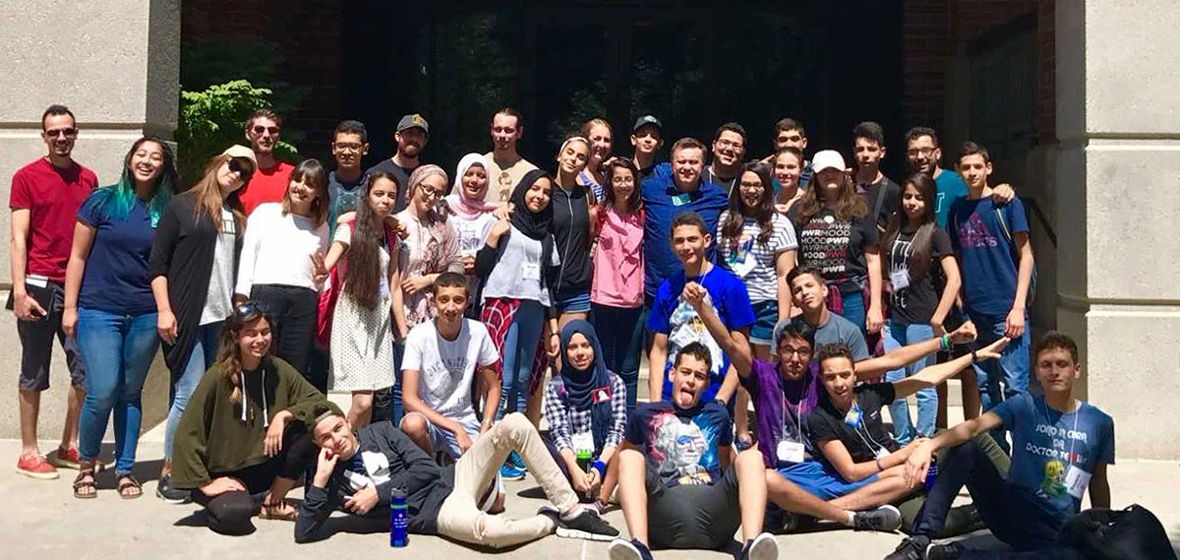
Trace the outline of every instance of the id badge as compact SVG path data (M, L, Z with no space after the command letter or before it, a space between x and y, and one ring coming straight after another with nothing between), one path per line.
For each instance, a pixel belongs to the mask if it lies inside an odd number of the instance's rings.
M687 205L691 203L691 195L687 193L679 193L681 194L674 195L671 199L673 206L683 206Z
M744 278L757 266L757 260L752 251L744 251L744 258L739 262L733 264L732 267L733 272L740 277Z
M582 433L577 433L572 435L572 443L576 454L578 451L588 451L592 453L594 449L594 445L592 433L588 432L584 432Z
M784 440L778 443L776 451L777 458L780 462L791 463L800 463L804 462L804 445L800 442Z
M523 279L527 280L540 281L540 266L535 263L524 263L522 266L522 275Z
M861 425L862 413L858 405L855 402L844 418L844 423L853 428L857 428Z
M886 448L882 447L875 452L876 459L880 460L884 459L892 453Z
M1092 476L1093 475L1071 464L1066 473L1064 484L1069 495L1079 500L1081 500Z
M890 280L894 291L899 291L904 289L909 286L910 279L907 268L901 268L890 272Z

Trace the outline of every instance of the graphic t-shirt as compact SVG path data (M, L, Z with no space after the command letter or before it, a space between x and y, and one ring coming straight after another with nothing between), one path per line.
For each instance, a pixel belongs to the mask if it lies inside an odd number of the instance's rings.
M949 237L942 228L933 227L931 239L930 262L924 274L918 278L914 278L912 274L913 241L916 231L901 230L887 249L886 274L891 286L889 312L891 318L907 324L929 324L941 297L932 280L932 274L941 269L940 259L944 256L953 254Z
M861 384L854 389L855 399L853 407L846 413L838 410L826 396L821 397L821 404L806 418L809 434L817 450L825 441L840 440L855 463L871 461L896 449L896 444L883 428L881 408L892 403L896 397L892 383L874 384ZM818 453L821 459L831 465L823 453Z
M1078 401L1078 407L1070 412L1062 413L1047 406L1043 397L1024 392L1004 401L992 410L1012 434L1013 446L1009 482L1045 500L1050 507L1064 516L1079 513L1082 498L1097 464L1115 464L1114 422L1112 418L1094 406Z
M664 369L665 373L670 370L680 349L693 342L701 343L710 350L712 368L709 373L710 383L702 395L703 401L712 401L721 385L731 361L710 334L700 317L688 302L682 299L681 294L688 279L682 271L666 280L661 286L652 306L647 327L654 332L668 335L667 359ZM712 267L703 276L690 279L700 283L708 291L703 305L711 305L721 320L730 331L746 328L756 321L744 284L735 276L722 268ZM665 374L662 392L662 399L671 398L672 384Z
M702 180L696 190L689 192L679 192L671 174L656 173L642 183L642 193L645 215L643 252L645 267L645 295L654 296L664 280L681 270L682 266L671 247L671 225L676 216L687 211L697 212L703 218L707 232L715 232L720 213L726 208L728 201L725 191L716 185Z
M246 217L250 215L261 204L273 202L281 202L289 186L291 171L295 168L292 164L280 161L274 166L268 169L258 169L251 177L250 181L237 192Z
M492 152L488 152L484 157L490 185L484 196L485 202L501 204L507 204L516 185L528 172L537 169L535 165L522 157L511 164L504 162L503 168L495 159Z
M821 325L814 327L814 346L817 351L825 345L837 343L844 343L850 347L855 361L865 360L871 357L863 334L861 329L843 317L830 312L828 321ZM796 324L800 324L804 321L801 315L791 319Z
M331 171L328 177L328 190L330 202L328 218L329 232L329 239L334 236L339 216L356 210L357 202L364 190L364 173L356 181L348 182L341 180L337 175L336 171Z
M935 209L936 220L940 227L946 228L950 210L957 200L967 197L969 192L968 188L960 176L952 171L943 169L935 178L937 194Z
M799 462L793 459L810 460L814 453L807 436L806 418L818 404L819 383L813 365L802 378L797 380L784 379L776 363L754 358L750 374L741 379L741 384L749 393L755 408L757 419L758 447L763 457L764 465L769 468ZM803 446L803 453L792 457L792 449L788 447L779 448L782 441Z
M847 220L839 219L833 211L823 208L807 223L799 223L795 204L792 208L792 221L795 225L799 248L799 265L817 267L829 285L834 284L844 293L858 292L866 285L867 269L864 249L879 245L879 235L874 218L868 215Z
M237 239L237 224L231 211L223 206L221 212L221 229L217 239L207 295L199 324L203 326L227 319L233 310L232 296L235 267L235 250Z
M960 263L965 305L971 315L992 319L997 322L1007 316L1015 299L1019 264L1014 240L1004 233L1000 220L1000 214L1010 235L1029 231L1025 210L1019 198L998 207L988 195L979 199L960 199L951 210L948 222L952 245Z
M464 319L456 340L447 340L439 334L434 321L428 321L412 328L407 336L402 364L403 370L415 370L419 372L418 394L425 404L446 418L466 422L476 422L476 415L471 399L474 377L477 369L491 366L499 360L499 355L483 323L469 319Z
M649 468L657 472L667 488L682 485L710 485L721 479L720 453L727 452L732 443L732 424L727 410L719 403L703 400L693 409L681 409L669 402L661 402L640 404L628 420L625 435L626 441L641 449L647 459Z
M366 176L380 172L388 174L395 177L398 189L393 212L398 213L405 209L408 204L409 191L408 184L410 175L415 168L411 168L403 167L393 162L392 159L386 159L381 162L368 169L365 173Z
M740 234L736 240L721 237L720 227L727 222L728 210L720 215L719 230L715 236L718 240L719 263L742 279L745 282L751 302L777 301L777 280L776 259L782 253L797 248L794 229L786 217L777 213L772 214L772 231L765 244L758 241L762 230L758 220L754 218L745 218Z
M43 156L13 173L10 195L10 210L30 210L27 250L27 261L26 274L44 276L55 282L63 282L72 245L77 211L97 186L97 178L93 171L75 162L70 168L58 169Z
M115 205L113 193L108 189L103 189L91 195L77 212L77 220L96 229L79 294L79 305L84 308L100 310L119 314L138 315L156 312L156 307L148 275L148 264L155 233L155 229L144 202L134 197L127 217L119 219L111 215Z

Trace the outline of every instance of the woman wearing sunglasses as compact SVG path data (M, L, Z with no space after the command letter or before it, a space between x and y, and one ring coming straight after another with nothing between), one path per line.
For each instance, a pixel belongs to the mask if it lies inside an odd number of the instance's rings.
M243 535L253 532L252 518L257 510L263 518L294 520L298 511L284 499L310 465L315 465L317 450L305 426L315 418L315 409L326 405L325 398L288 363L271 355L272 325L263 305L250 300L234 309L220 333L215 361L202 377L176 432L172 477L174 488L190 490L195 501L205 507L209 529L222 534Z
M165 459L156 494L169 503L184 503L190 500L189 493L172 487L170 478L173 441L178 425L192 393L204 372L214 361L218 334L222 323L232 312L231 294L244 220L236 193L250 178L257 166L254 151L236 144L210 160L201 179L189 190L172 198L160 219L149 260L149 276L158 314L157 330L164 345L165 361L171 375L170 405L165 434Z

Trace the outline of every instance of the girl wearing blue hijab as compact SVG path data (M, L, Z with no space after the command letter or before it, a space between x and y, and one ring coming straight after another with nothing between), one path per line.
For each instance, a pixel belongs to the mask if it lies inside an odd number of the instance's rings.
M626 388L621 378L607 370L598 336L589 322L576 318L566 324L560 334L561 370L548 385L544 402L544 412L550 427L549 443L557 461L573 487L581 496L594 497L601 511L617 483L616 452L622 441L626 420ZM583 465L578 464L581 455Z

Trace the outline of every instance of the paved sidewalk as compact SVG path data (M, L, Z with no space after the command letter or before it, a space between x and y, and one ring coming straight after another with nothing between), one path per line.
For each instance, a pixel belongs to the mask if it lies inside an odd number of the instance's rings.
M387 528L377 527L377 534L341 533L324 542L295 546L290 522L256 520L257 532L251 536L234 538L217 535L203 527L195 505L169 506L153 496L163 447L157 442L142 443L137 474L145 483L145 497L135 501L121 501L113 490L113 477L109 471L99 476L100 496L90 501L72 498L71 487L74 471L62 471L62 477L53 481L36 481L16 474L13 467L19 447L16 441L0 439L0 457L8 463L0 471L0 494L7 504L0 513L0 543L4 543L3 558L53 558L90 559L183 557L187 559L229 560L318 558L324 560L405 557L434 560L458 560L479 557L485 553L435 537L412 536L409 548L396 552L389 550ZM1180 474L1176 463L1126 461L1110 468L1115 506L1139 503L1154 511L1163 521L1175 545L1180 546ZM834 530L807 534L778 536L782 558L820 558L830 560L883 558L899 541L902 536ZM550 537L513 550L491 555L496 557L564 560L607 559L607 544ZM520 497L516 494L536 485L530 480L509 483L508 516L532 515L544 501ZM732 554L693 550L656 552L656 559L732 559ZM606 519L625 533L625 524L621 511L608 512ZM972 542L994 546L994 541L987 533L971 536Z

